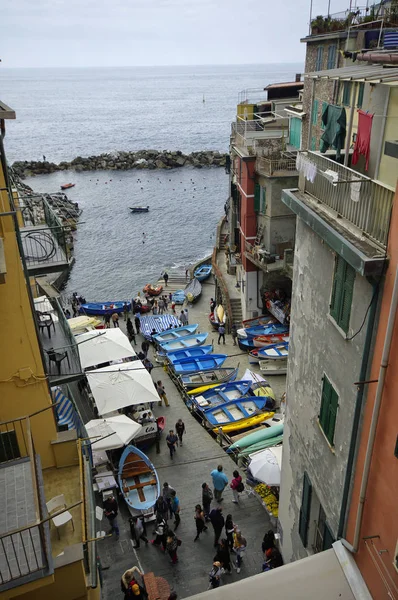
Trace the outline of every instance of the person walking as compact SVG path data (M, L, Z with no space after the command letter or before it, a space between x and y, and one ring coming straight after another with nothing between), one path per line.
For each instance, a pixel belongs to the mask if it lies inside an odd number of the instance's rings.
M202 499L203 509L206 522L207 521L209 521L209 515L210 511L211 503L213 499L213 493L207 483L203 483L202 486Z
M170 518L174 517L173 516L173 513L171 505L172 496L172 492L176 490L166 482L163 484L163 488L162 492L163 496L168 506L170 514Z
M168 529L166 520L158 514L154 533L157 536L151 541L152 545L157 546L162 546L163 551L166 551L167 535Z
M262 547L262 552L265 553L266 551L275 547L275 535L273 531L274 530L268 530L265 534L263 538Z
M104 502L103 505L105 515L109 522L111 528L108 533L111 534L115 533L116 539L117 541L119 538L119 528L117 520L118 510L118 504L112 493Z
M224 346L225 344L225 327L223 323L221 323L218 329L219 336L218 339L218 345L220 345L220 341L222 338Z
M171 306L172 314L175 315L176 315L176 311L175 309L176 305L174 301L171 302Z
M163 298L160 298L158 302L158 309L159 315L163 315L165 306Z
M237 326L234 322L231 327L231 334L233 341L233 345L236 346L237 344Z
M176 444L178 443L178 439L173 430L170 430L169 433L166 438L167 445L170 453L170 458L173 459L173 456L176 450Z
M158 313L158 302L155 300L152 306L152 312L154 316L155 314L155 317Z
M214 314L214 311L216 307L216 303L214 299L212 297L210 300L210 312Z
M146 532L143 523L142 518L135 516L129 519L130 523L131 532L135 543L135 548L140 548L140 538L148 545L148 540L146 536Z
M231 552L233 549L233 536L235 529L235 525L233 522L232 515L228 514L225 521L225 529L228 546Z
M233 549L236 555L236 564L232 563L236 569L237 573L240 573L243 557L243 555L246 549L247 545L246 539L242 535L240 531L235 528Z
M223 501L222 494L224 490L228 483L228 479L224 472L223 474L223 469L222 465L218 465L217 469L214 469L211 473L212 480L214 489L214 495L215 499L219 502Z
M167 312L168 312L168 299L167 295L164 295L163 297L164 307L164 311Z
M135 325L137 333L138 335L140 332L140 313L136 313L136 316L134 318Z
M233 470L233 478L231 482L230 486L232 490L234 499L233 498L233 503L239 504L239 493L241 493L244 489L244 485L242 481L242 478L237 470Z
M142 362L143 362L143 364L149 373L151 373L151 372L154 367L152 363L148 358L144 358Z
M213 560L221 563L222 568L230 574L231 574L232 570L231 563L230 552L227 540L223 538L220 543L216 554Z
M135 574L136 572L142 578L144 574L135 566L125 571L122 576L121 581L121 590L124 595L124 599L127 600L131 599L131 586L137 584L137 578Z
M166 499L163 495L160 495L157 499L154 506L154 510L156 515L158 519L164 519L167 523L169 516L169 504ZM170 513L171 515L171 510Z
M176 564L178 561L177 553L177 549L179 544L179 541L177 537L173 532L169 531L168 534L166 542L166 549L171 559L172 564Z
M209 517L213 527L214 533L214 547L218 547L218 542L222 532L225 522L224 518L222 514L222 507L215 507L210 513Z
M164 272L163 277L163 278L165 282L165 287L169 286L168 285L168 282L169 276L167 272Z
M107 314L105 314L104 317L105 328L107 329L111 327L110 326L111 315Z
M181 310L181 312L179 316L179 319L182 325L183 326L187 325L187 321L186 320L187 318L185 313L184 310Z
M175 429L178 436L180 445L182 446L182 441L183 435L185 432L185 425L181 418L176 422L175 427Z
M195 508L195 512L194 516L196 527L196 529L197 533L195 539L194 537L194 542L198 540L201 533L206 530L208 529L206 525L204 513L200 504L197 504Z
M126 328L128 336L130 343L133 341L134 345L136 345L136 341L134 328L131 320L130 317L128 317L126 323Z
M145 338L141 344L141 348L144 354L145 358L147 357L149 349L150 346L148 341Z
M111 317L112 319L113 324L114 328L119 327L119 317L118 313L114 312Z
M211 571L209 573L209 583L208 590L218 588L220 585L221 580L221 576L223 572L221 567L221 563L219 561L215 561L213 564Z
M155 385L157 392L161 400L161 404L162 406L162 401L164 401L165 406L169 408L169 404L167 396L166 397L165 389L161 381L159 379Z
M127 303L125 302L124 301L123 309L124 321L127 321L127 319L129 312L129 308Z
M175 519L174 524L174 531L176 531L181 521L180 514L180 502L175 490L171 490L171 502L170 506Z
M188 308L185 309L186 321L186 325L190 324L189 323L189 315Z

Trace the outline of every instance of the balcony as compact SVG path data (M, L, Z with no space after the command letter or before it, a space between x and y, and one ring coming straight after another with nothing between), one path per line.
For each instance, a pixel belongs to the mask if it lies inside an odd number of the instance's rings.
M397 7L391 6L392 7L384 6L380 3L369 6L357 6L353 9L349 8L345 11L340 12L323 16L321 14L311 21L311 35L319 35L328 33L345 31L353 27L362 29L380 27L396 26L398 23L398 11Z
M282 200L312 228L326 240L328 244L338 252L342 252L342 243L350 255L354 267L363 275L370 275L381 272L384 262L384 257L388 239L390 217L394 195L393 190L352 170L322 155L312 152L305 152L301 154L316 170L315 178L312 182L301 176L298 190L283 190Z
M231 144L236 146L240 151L249 156L261 155L265 150L269 153L270 147L280 149L282 145L281 140L288 137L288 118L273 112L265 113L254 113L254 119L250 120L238 116L236 122L232 123Z
M277 271L284 271L287 276L292 280L293 272L293 257L294 253L293 249L284 250L284 255L282 259L273 257L272 260L270 253L265 250L261 245L255 246L246 241L244 255L250 262L266 273L271 273Z
M51 386L66 383L80 379L83 375L76 339L71 330L60 303L58 299L35 299L36 317L40 336L39 340L45 355L45 364ZM45 318L42 317L44 312Z
M292 155L291 157L274 159L258 156L256 160L255 170L260 175L279 177L284 176L297 176L298 174L296 167L296 157Z

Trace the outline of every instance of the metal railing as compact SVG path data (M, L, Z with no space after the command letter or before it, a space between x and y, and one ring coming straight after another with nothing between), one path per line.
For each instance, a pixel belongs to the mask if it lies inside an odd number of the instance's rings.
M356 227L365 235L385 248L387 244L391 212L393 204L394 192L390 189L364 176L357 172L319 154L308 151L304 155L316 166L317 170L314 181L304 180L303 191L309 194L326 206L334 210L339 218L343 218Z
M288 171L295 175L297 174L296 165L296 159L286 158L272 159L258 156L256 160L255 170L259 173L262 174L262 173L269 176L275 175L281 172Z
M68 261L68 251L65 238L59 235L59 231L57 227L51 229L47 228L36 228L27 230L21 229L21 237L24 254L26 262L28 268L38 268L57 263L61 265Z
M58 298L56 298L51 300L58 317L58 324L66 343L62 348L55 348L55 351L67 350L70 355L71 372L80 372L83 376L83 371L81 365L79 352L75 337L72 332L60 302Z

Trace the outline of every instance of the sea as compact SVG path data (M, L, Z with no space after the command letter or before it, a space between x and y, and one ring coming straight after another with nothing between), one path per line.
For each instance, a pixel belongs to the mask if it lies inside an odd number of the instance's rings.
M121 150L134 151L142 149L179 150L185 153L209 149L228 152L231 127L241 91L248 90L249 97L264 97L262 91L269 83L294 80L294 74L302 72L303 64L259 64L255 65L56 69L0 69L0 99L16 111L16 120L6 122L5 147L9 163L19 160L41 160L44 154L47 160L56 162ZM130 298L147 283L156 281L165 268L172 274L211 254L217 225L228 197L228 176L223 169L214 167L198 169L188 167L173 170L137 171L61 172L27 179L26 183L38 192L56 192L61 184L71 181L77 185L67 193L83 210L74 243L76 261L66 286L66 293L77 292L92 301L100 301ZM132 215L128 206L150 205L150 213Z

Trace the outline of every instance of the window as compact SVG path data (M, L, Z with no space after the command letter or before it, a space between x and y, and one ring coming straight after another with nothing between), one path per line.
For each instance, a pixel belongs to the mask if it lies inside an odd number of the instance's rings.
M328 49L327 65L327 69L331 69L335 68L336 56L336 45L330 45Z
M342 104L345 106L350 106L351 93L352 83L350 82L345 81L344 83L343 81L343 93Z
M300 150L301 144L301 135L302 123L301 119L293 116L290 120L289 139L289 144Z
M308 530L310 518L311 503L312 489L312 485L310 480L306 472L304 474L303 482L302 501L300 510L299 523L299 534L304 547L307 547L308 539Z
M256 183L255 185L254 196L254 209L257 214L260 210L260 201L261 191L261 187L260 185Z
M324 130L325 128L325 126L322 119L323 115L325 112L328 106L328 104L327 102L323 102L322 104L321 119L321 129Z
M0 462L4 462L8 461L13 460L21 456L18 443L17 436L15 430L10 430L9 432L0 432Z
M359 83L358 95L357 102L357 107L360 108L362 107L363 101L365 84L363 83Z
M331 300L330 313L340 328L346 333L348 332L353 294L354 283L355 279L355 271L339 254L336 258L334 277Z
M319 421L320 425L326 437L331 445L334 446L334 435L338 404L338 394L326 376L324 374Z
M315 70L318 71L322 70L323 62L323 46L319 46L317 50L316 65Z
M322 506L320 505L319 509L318 520L316 524L316 528L314 544L314 552L318 553L328 549L332 548L332 545L335 540L333 534L328 525L326 521L326 515Z
M314 100L313 102L312 111L312 124L315 125L317 124L318 116L318 100Z

